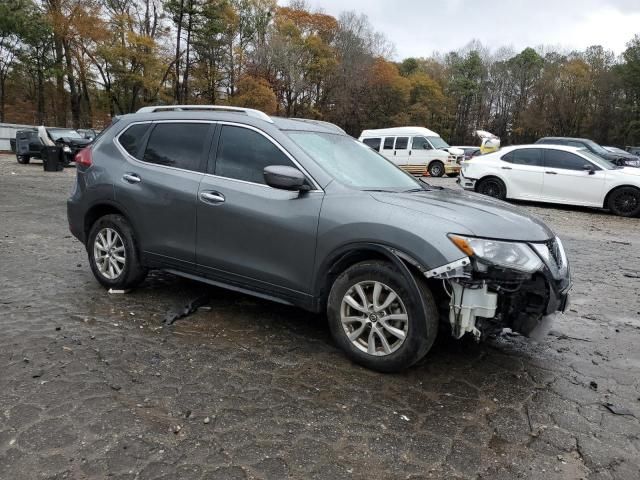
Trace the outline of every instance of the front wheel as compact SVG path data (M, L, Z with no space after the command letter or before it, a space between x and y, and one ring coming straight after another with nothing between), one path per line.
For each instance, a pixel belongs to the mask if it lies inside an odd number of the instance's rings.
M488 177L490 178L483 179L479 181L476 187L476 191L481 194L496 198L502 200L506 199L506 187L504 183L500 179L493 177Z
M443 176L445 172L445 168L443 163L439 161L434 161L429 164L428 169L429 175L433 177L441 177Z
M30 156L26 155L22 155L16 154L16 158L18 163L21 164L29 164L30 162Z
M626 217L634 217L640 215L640 190L633 187L622 187L615 190L609 195L607 208L616 215Z
M147 270L141 265L137 250L137 246L133 230L125 218L120 215L105 215L96 221L90 231L87 244L87 249L90 265L96 279L106 288L123 289L133 288L144 280Z
M327 311L331 332L335 341L353 361L371 369L383 372L393 372L408 368L423 358L432 346L438 331L438 313L431 293L421 279L417 279L419 294L416 294L403 274L390 263L381 261L365 261L350 267L338 277L332 286L328 301Z

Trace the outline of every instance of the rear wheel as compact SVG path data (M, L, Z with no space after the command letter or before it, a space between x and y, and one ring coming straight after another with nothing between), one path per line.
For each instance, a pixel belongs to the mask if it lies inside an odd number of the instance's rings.
M433 177L441 177L443 176L445 172L445 168L443 163L439 161L434 161L429 164L428 169L429 175Z
M433 298L427 287L418 279L419 295L415 294L403 274L386 261L365 261L352 266L340 275L333 284L329 297L327 311L331 332L335 341L353 361L371 369L383 372L397 371L410 367L424 357L431 347L437 334L438 316ZM425 319L423 311L428 312Z
M608 207L610 211L616 215L626 217L634 217L640 215L640 190L633 187L622 187L615 190L609 195L607 207Z
M506 199L506 187L504 183L500 179L493 177L489 177L479 181L476 187L476 191L481 194L489 196L502 200Z
M134 287L143 281L147 273L146 269L141 265L137 250L137 246L133 230L125 218L120 215L105 215L96 221L92 227L88 239L87 248L90 266L97 280L106 288L127 289Z
M21 155L16 153L16 158L18 163L21 164L29 164L30 160L30 156L26 155Z

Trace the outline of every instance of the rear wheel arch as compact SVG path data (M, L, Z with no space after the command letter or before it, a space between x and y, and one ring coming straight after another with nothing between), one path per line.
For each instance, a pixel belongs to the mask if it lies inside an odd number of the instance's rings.
M140 238L135 227L124 209L117 205L110 203L101 203L92 206L85 214L83 228L85 241L87 241L92 227L98 220L106 215L120 215L126 219L134 232L136 239Z

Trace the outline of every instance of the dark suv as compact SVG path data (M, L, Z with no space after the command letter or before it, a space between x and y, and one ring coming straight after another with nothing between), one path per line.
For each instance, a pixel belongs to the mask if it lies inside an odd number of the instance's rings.
M61 149L65 166L68 166L73 160L77 152L91 143L92 139L86 138L73 129L47 127L46 132L54 143ZM44 154L44 145L40 138L36 129L25 129L16 132L16 158L18 163L24 164L28 164L32 158L42 159Z
M474 193L433 187L412 177L332 124L310 120L274 118L256 110L214 106L206 107L149 107L122 117L76 157L77 181L68 205L69 230L86 246L91 267L97 280L107 288L127 289L140 284L149 269L157 269L313 311L326 312L334 340L354 360L373 369L392 371L409 367L428 353L441 323L448 324L457 339L468 332L478 339L507 327L528 335L566 305L570 283L569 266L561 242L545 224L511 205Z
M609 151L600 145L590 139L566 137L543 137L536 141L535 144L560 145L569 146L581 148L585 148L595 154L607 160L616 166L625 167L638 167L634 159L630 159L626 156Z

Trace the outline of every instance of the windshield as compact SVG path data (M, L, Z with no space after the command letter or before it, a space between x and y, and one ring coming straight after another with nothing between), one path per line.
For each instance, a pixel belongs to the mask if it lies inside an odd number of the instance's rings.
M589 150L599 155L608 155L609 153L608 151L598 144L592 141L586 141L585 144L588 145Z
M48 129L48 132L52 139L55 141L63 137L74 138L83 138L76 130L70 129Z
M578 152L589 159L592 162L601 168L605 170L611 170L617 168L610 162L597 155L590 151L586 149L579 149Z
M342 183L357 188L365 190L394 190L423 189L422 185L411 176L398 168L379 154L366 145L347 136L335 134L300 131L289 131L287 135L332 176Z
M439 149L450 148L450 145L445 142L441 137L437 136L431 136L426 138L428 138L428 139L435 149Z

